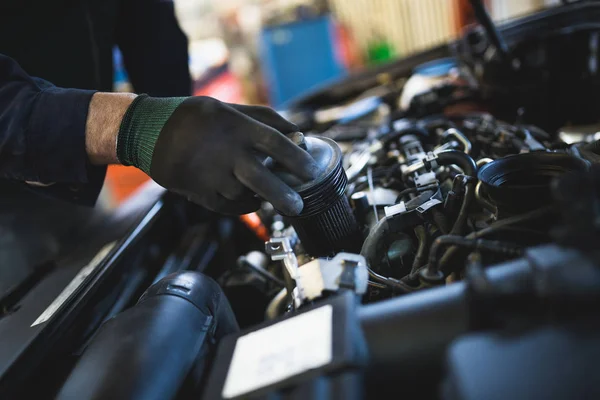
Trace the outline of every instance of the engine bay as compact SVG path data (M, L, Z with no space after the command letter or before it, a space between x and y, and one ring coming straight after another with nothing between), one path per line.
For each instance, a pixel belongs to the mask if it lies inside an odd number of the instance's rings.
M267 158L264 163L303 198L304 210L297 216L284 215L264 201L257 212L239 217L216 215L170 192L141 192L130 217L114 220L75 254L49 267L1 302L0 332L7 345L0 350L0 397L33 396L67 398L342 399L387 398L476 399L599 398L597 363L600 356L598 305L600 298L600 166L598 45L600 5L593 1L561 6L496 28L485 16L456 41L330 85L288 105L283 114L300 128L288 137L316 160L322 170L315 180L303 183ZM49 279L59 280L47 294L41 288Z
M571 126L568 134L546 131L539 126L525 122L525 108L517 108L513 123L500 120L479 101L481 90L469 69L454 58L444 58L418 65L409 79L376 87L343 104L316 109L310 116L310 121L300 120L299 125L309 129L291 135L291 139L310 153L322 167L322 175L312 182L302 183L271 164L283 181L298 191L305 203L303 213L293 217L282 215L266 202L256 215L256 235L267 238L266 247L241 256L237 273L259 275L271 289L281 289L266 310L267 320L347 288L362 296L365 304L463 280L469 268L489 266L521 257L527 248L556 242L551 230L562 217L556 207L556 182L562 177L586 173L596 159L596 138ZM349 264L355 265L352 282L343 282L341 277ZM572 134L581 139L573 143ZM236 272L227 271L226 279ZM220 280L226 290L227 281Z

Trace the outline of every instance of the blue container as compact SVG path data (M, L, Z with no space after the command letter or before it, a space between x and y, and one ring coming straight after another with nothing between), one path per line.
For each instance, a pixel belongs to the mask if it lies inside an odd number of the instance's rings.
M304 94L320 84L345 75L346 71L336 54L335 47L335 32L333 23L329 15L319 18L266 28L261 34L260 41L262 69L268 86L269 95L272 106L278 107L290 99Z

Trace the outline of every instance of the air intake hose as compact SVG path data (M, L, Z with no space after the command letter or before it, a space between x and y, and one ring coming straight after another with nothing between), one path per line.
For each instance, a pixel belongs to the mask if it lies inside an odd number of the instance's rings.
M175 397L186 379L192 372L197 375L197 365L202 366L212 346L223 336L238 330L238 326L230 306L218 284L206 276L195 272L182 272L167 276L149 288L136 305L105 323L83 354L58 395L57 399L145 399L170 399Z

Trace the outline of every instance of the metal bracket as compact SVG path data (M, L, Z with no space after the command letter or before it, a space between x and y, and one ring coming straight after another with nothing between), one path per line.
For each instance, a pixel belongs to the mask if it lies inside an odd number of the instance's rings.
M272 238L267 242L265 244L265 252L270 255L273 261L283 261L284 266L291 278L295 280L298 275L298 262L292 247L291 242L289 237L281 237L277 238Z

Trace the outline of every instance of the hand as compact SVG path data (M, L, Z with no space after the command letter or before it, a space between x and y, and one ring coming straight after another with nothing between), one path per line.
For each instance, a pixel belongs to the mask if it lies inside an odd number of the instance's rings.
M268 156L285 166L295 175L304 180L313 179L318 173L318 167L310 155L283 135L299 130L295 125L287 121L270 108L227 104L208 97L193 97L185 100L177 107L162 129L154 147L150 169L150 175L155 181L168 189L186 196L191 200L214 211L232 214L241 214L255 211L261 203L255 194L272 203L275 208L288 215L298 215L304 206L300 196L265 167L262 162Z

